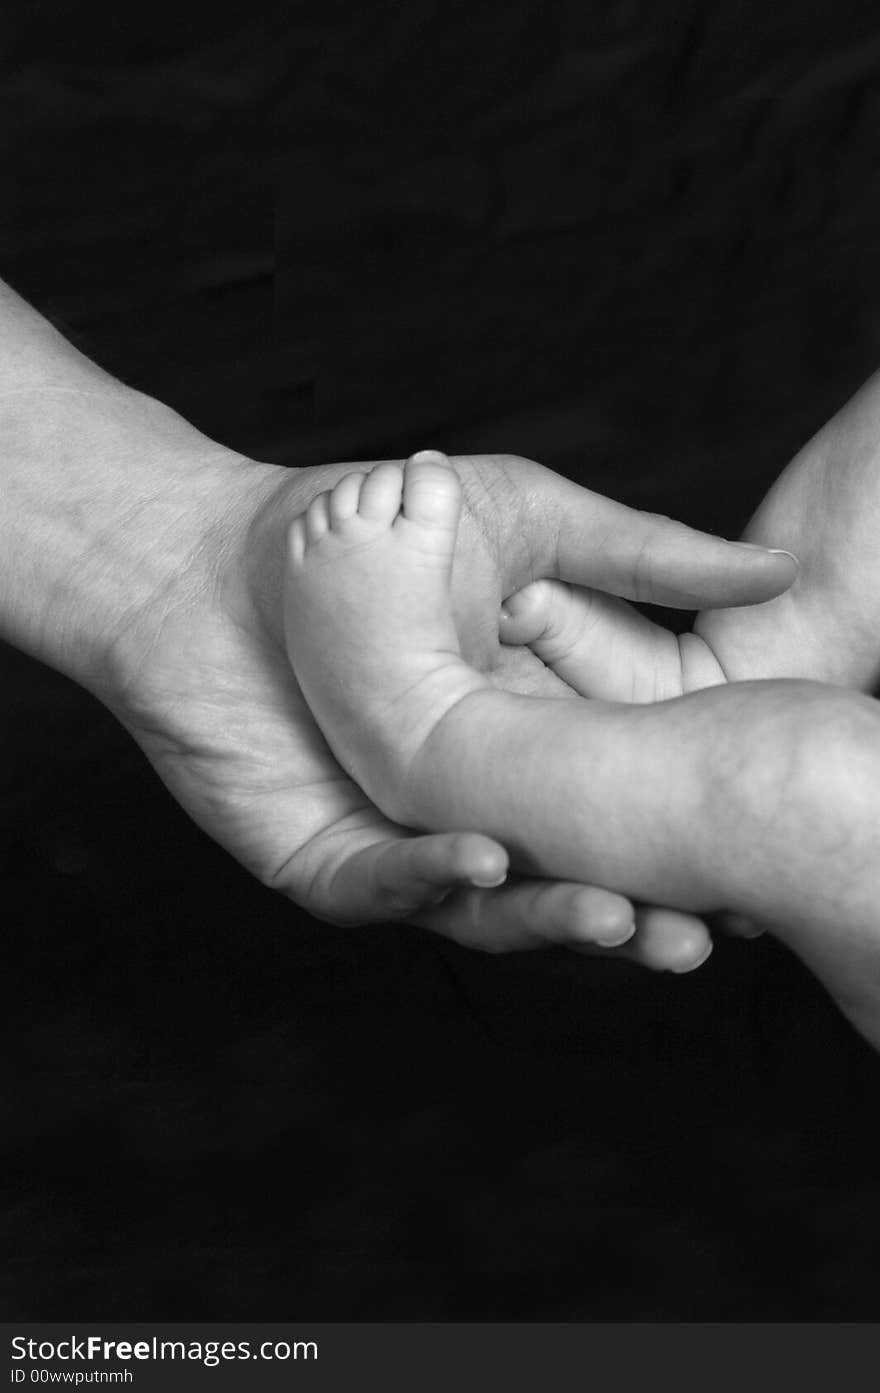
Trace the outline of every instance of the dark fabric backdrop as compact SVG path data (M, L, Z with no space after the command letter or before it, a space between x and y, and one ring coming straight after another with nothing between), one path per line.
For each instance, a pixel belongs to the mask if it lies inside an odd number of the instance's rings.
M107 367L171 403L211 435L255 456L291 465L402 454L423 446L530 454L603 492L733 535L785 460L873 368L880 354L880 276L877 271L880 25L873 3L751 5L731 0L365 5L354 14L328 3L134 9L45 0L0 21L0 271ZM557 954L484 959L410 928L341 930L315 923L260 887L191 825L104 709L58 676L8 649L2 652L5 1075L2 1147L5 1318L872 1319L879 1224L878 1061L838 1018L814 981L774 942L720 943L707 967L681 980Z

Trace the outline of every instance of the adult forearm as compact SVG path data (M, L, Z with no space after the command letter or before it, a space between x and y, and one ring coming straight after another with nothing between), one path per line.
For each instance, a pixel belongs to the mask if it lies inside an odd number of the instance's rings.
M91 362L13 292L0 283L0 635L105 697L114 656L126 627L147 605L156 606L166 587L180 594L180 584L213 527L219 535L226 509L255 471L267 470L209 440L168 407L120 383Z

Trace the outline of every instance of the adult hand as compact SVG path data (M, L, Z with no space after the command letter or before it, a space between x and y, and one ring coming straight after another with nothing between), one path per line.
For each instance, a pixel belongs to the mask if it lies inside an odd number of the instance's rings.
M584 696L625 701L657 701L727 680L790 678L832 683L872 693L880 682L880 558L876 542L880 526L880 375L879 371L808 441L778 477L750 521L744 535L752 545L788 548L800 561L795 583L767 603L743 607L702 606L692 633L677 637L651 624L613 598L593 590L542 580L513 597L501 627L504 638L517 645L527 643L555 673Z
M880 373L875 373L793 458L760 503L744 534L752 545L790 548L800 563L795 583L766 604L721 609L706 606L698 616L692 633L678 637L660 630L607 594L546 580L528 586L511 603L501 633L514 644L528 643L547 666L582 695L620 701L656 701L729 680L788 678L830 683L876 693L880 677L880 561L876 541L880 525Z
M202 482L189 507L181 489L174 554L187 555L112 636L102 695L143 748L172 793L202 827L262 880L324 919L347 922L405 918L472 945L495 950L551 942L580 946L618 939L633 914L628 902L598 887L514 879L499 888L474 888L471 871L481 861L489 878L504 867L503 851L485 838L416 836L388 822L341 772L318 730L288 666L281 631L280 580L287 526L315 494L331 486L351 463L297 471L255 464L206 445L197 473ZM552 576L608 589L621 596L686 607L759 602L783 591L794 572L787 559L704 536L668 519L640 514L582 489L532 462L507 455L456 458L467 499L454 571L456 612L465 655L501 688L570 698L574 692L526 648L500 645L497 628L502 599L537 576ZM637 934L620 953L652 966L691 968L709 951L706 930L694 917L655 908L639 911Z
M877 371L795 456L763 499L744 533L753 542L790 548L799 556L800 570L796 585L775 601L755 610L710 610L698 616L694 633L707 645L732 680L781 677L804 678L876 693L880 678L880 559L877 542L880 531L880 375Z
M7 286L0 285L0 635L94 691L130 729L170 789L200 825L261 879L328 920L364 920L403 915L487 948L552 939L580 943L619 937L633 917L628 902L589 887L525 881L478 892L472 882L497 879L507 861L502 847L476 835L420 838L388 823L341 772L323 741L289 670L281 633L281 575L288 522L350 465L298 471L256 464L214 444L163 405L121 385L88 360ZM667 520L638 515L578 488L527 460L491 456L457 461L467 495L456 577L460 631L466 656L511 690L573 694L527 649L499 647L499 603L505 596L538 576L558 576L630 596L693 607L758 602L783 592L792 579L790 561L697 535ZM650 911L628 954L657 965L695 964L707 932L697 921ZM471 886L432 910L426 906L464 881Z

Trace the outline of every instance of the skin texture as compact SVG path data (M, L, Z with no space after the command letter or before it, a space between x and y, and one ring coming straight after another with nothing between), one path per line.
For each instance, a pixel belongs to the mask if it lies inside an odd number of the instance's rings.
M861 695L829 685L788 681L725 683L670 700L639 704L525 698L498 690L460 655L451 601L451 579L462 491L447 457L425 451L398 466L348 476L329 494L320 495L290 529L285 585L286 638L293 667L338 761L392 818L429 830L460 826L486 830L509 847L515 865L541 874L595 880L623 893L702 912L723 907L763 919L813 967L853 1022L877 1045L880 1037L880 707Z
M525 643L581 695L642 702L694 691L729 680L803 678L876 694L880 672L880 564L876 538L880 529L880 374L875 374L799 452L761 503L744 534L754 543L791 548L801 563L795 584L783 595L758 606L708 610L698 616L693 632L676 643L639 619L630 621L629 643L619 643L620 613L613 598L543 579L509 600L501 625L502 636L514 643ZM837 907L828 905L824 941L831 956L840 949L845 962L848 951L836 938ZM867 768L870 748L844 751L840 758L854 770ZM828 735L823 721L802 733L815 752ZM867 891L871 883L864 860L852 870ZM837 969L829 956L820 970L834 975ZM876 1039L873 1023L864 1030Z
M183 806L259 878L320 916L344 922L406 917L473 945L492 950L551 942L594 943L599 935L615 937L633 921L628 900L575 882L519 879L497 889L462 888L436 906L437 888L419 900L394 859L414 838L381 814L334 761L288 666L281 628L281 576L287 526L314 495L352 469L350 465L296 472L251 465L243 485L238 461L236 493L228 476L223 483L224 511L188 585L178 576L113 643L113 706ZM685 528L648 517L641 526L656 535L657 561L646 558L644 538L620 539L631 514L566 483L528 460L485 456L457 461L470 491L456 573L456 621L472 661L501 689L564 699L573 693L528 650L505 647L498 640L498 610L503 594L548 563L551 542L561 538L574 559L563 562L592 579L607 575L623 589L675 596ZM708 938L698 918L660 910L640 911L637 941L623 952L650 966L686 966L705 955ZM788 581L788 568L771 559L696 537L703 556L689 562L684 591L689 599L699 585L696 570L708 572L710 589L775 587ZM643 580L630 579L637 557Z
M801 450L777 481L749 523L745 537L761 545L773 536L773 544L797 551L801 572L789 593L755 609L716 610L700 615L694 630L720 660L728 678L776 676L806 677L874 693L880 679L880 490L880 373L874 375Z
M626 614L614 598L582 587L541 580L508 599L501 622L502 637L513 644L527 644L550 668L584 696L641 702L663 699L725 681L764 678L804 678L874 693L880 680L880 460L880 374L875 374L799 452L761 503L746 529L745 538L756 544L786 548L798 556L799 568L794 584L782 595L757 606L707 609L698 616L693 633L678 640L633 613Z
M282 646L280 590L286 528L294 516L351 465L295 471L248 460L209 440L160 403L121 385L85 358L15 294L0 285L0 540L0 631L6 639L73 678L105 702L137 740L172 793L202 827L259 878L319 916L342 922L407 917L484 947L592 938L596 929L619 935L633 917L622 897L568 882L520 881L485 890L470 883L478 862L484 878L501 872L506 858L497 843L428 845L384 818L335 763L293 678ZM498 644L498 608L504 597L542 574L609 588L619 594L683 604L751 603L780 593L793 579L790 561L701 536L668 521L631 512L567 483L534 463L506 455L459 460L467 498L456 587L456 614L465 653L499 688L569 697L572 691L525 647ZM684 944L691 961L709 942L700 921L657 911L641 914L636 957L657 965L651 944Z

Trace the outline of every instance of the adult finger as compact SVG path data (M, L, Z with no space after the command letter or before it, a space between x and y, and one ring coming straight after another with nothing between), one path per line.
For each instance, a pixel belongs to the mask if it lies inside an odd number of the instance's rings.
M428 907L411 916L411 921L470 947L492 952L545 947L550 945L615 947L632 935L635 926L633 906L621 896L601 888L574 883L525 879L512 881L496 890L459 890L438 906Z
M713 916L713 925L729 936L747 939L753 939L763 936L767 931L766 927L760 923L739 913L731 911L722 911Z
M530 475L527 484L527 521L534 578L549 576L581 585L593 586L625 598L688 609L736 606L764 602L788 590L797 575L798 563L790 553L719 539L661 515L637 511L586 489L536 465L539 475Z
M521 880L489 892L457 892L444 903L411 916L413 922L449 937L465 946L495 952L562 946L587 954L620 957L651 970L685 974L698 968L712 952L712 941L707 926L697 916L661 907L640 906L634 909L627 900L595 887L557 882Z
M712 952L712 940L706 924L695 915L662 907L638 906L636 913L636 933L631 941L618 951L620 955L651 970L669 972L679 975L693 971L704 963Z
M409 836L396 834L364 846L344 858L327 881L321 904L314 904L314 912L339 922L363 923L408 917L413 911L437 901L461 887L491 887L503 883L508 869L508 856L501 844L482 834L465 832Z

